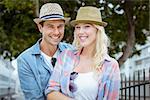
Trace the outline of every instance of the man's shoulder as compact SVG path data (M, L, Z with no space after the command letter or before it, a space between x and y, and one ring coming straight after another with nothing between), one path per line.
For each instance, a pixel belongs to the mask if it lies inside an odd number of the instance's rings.
M35 47L36 49L35 45L34 43L34 45L24 50L17 58L23 58L28 57L33 54Z
M17 58L17 59L24 58L32 54L31 53L32 48L31 47L27 49L20 54Z

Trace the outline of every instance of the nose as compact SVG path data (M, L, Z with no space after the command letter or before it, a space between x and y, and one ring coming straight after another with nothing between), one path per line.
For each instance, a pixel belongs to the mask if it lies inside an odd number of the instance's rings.
M53 33L56 35L60 34L59 33L59 29L57 28L55 28Z
M79 30L79 34L85 33L84 32L84 28L81 27Z

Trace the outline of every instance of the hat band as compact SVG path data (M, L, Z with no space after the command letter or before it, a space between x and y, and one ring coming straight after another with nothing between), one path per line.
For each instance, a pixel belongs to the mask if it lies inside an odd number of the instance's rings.
M49 14L51 15L46 15L41 17L41 19L45 19L56 18L60 18L64 19L64 16L59 14Z

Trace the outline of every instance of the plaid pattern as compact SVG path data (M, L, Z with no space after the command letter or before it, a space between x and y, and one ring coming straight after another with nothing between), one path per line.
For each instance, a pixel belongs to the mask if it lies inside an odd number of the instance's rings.
M74 97L73 93L69 90L70 76L70 75L73 71L74 66L78 63L79 59L79 52L77 51L65 50L64 53L63 51L59 57L52 75L46 88L45 93L46 95L51 92L54 91L60 91L67 96ZM104 65L103 63L102 69L101 67L102 72L99 78L99 86L97 100L118 100L119 98L120 79L120 72L118 64L118 62L114 59L107 55L105 58Z

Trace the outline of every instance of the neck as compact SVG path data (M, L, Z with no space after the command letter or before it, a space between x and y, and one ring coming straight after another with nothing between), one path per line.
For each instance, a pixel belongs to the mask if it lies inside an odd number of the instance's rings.
M95 53L94 48L95 47L83 47L83 49L81 53L81 56L83 56L87 58L92 58L94 55L94 51Z
M88 58L93 58L95 54L96 50L95 52L96 44L96 40L94 41L90 44L87 46L83 47L83 49L81 53L81 55L82 55Z
M52 57L55 53L57 49L57 46L55 46L48 44L43 41L41 41L40 46L41 51L48 55L48 56Z

